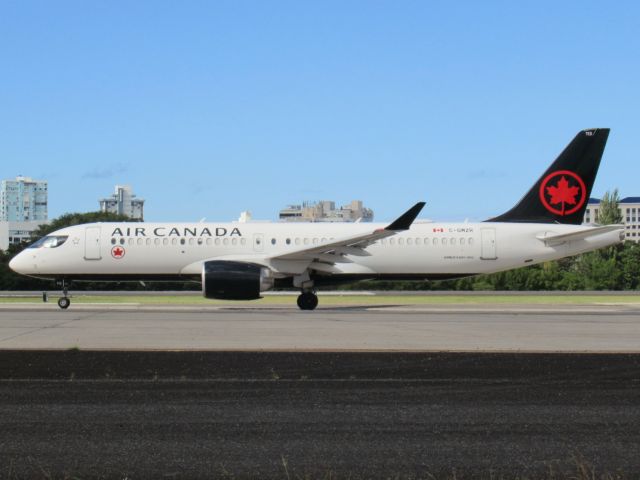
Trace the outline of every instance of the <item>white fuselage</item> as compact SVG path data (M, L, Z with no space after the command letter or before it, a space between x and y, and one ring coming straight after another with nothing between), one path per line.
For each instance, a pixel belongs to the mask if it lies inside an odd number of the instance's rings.
M54 248L27 248L12 261L11 267L20 273L48 278L93 279L149 279L194 278L200 275L205 260L235 260L260 264L271 268L276 276L282 278L299 274L309 268L309 262L271 260L276 256L322 244L336 239L384 228L384 224L358 223L248 223L93 223L65 228L50 235L68 236L64 243ZM585 230L585 226L521 223L416 223L408 230L380 240L367 247L365 255L345 255L342 261L326 269L324 273L339 276L370 278L447 278L500 271L569 256L621 242L620 232L615 230L553 245L547 244L541 237L566 234ZM316 272L323 273L322 263L318 263Z

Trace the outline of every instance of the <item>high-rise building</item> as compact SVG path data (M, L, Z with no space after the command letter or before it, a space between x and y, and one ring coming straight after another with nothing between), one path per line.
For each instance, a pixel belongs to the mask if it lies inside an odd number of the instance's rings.
M0 187L0 221L24 222L37 221L43 222L47 220L48 216L48 188L47 181L35 180L29 177L19 176L14 180L2 180Z
M279 221L298 222L353 222L358 221L369 222L373 221L373 210L363 207L363 201L355 200L348 204L336 210L335 202L331 201L309 202L305 202L301 205L290 205L279 212Z
M47 181L35 180L29 177L19 176L12 180L3 180L0 184L0 250L6 250L10 244L17 244L31 240L31 233L41 225L47 223L48 213L48 188Z
M619 211L622 218L622 222L625 226L625 239L631 241L640 242L640 197L625 197L619 201ZM584 223L598 223L599 219L600 199L594 198L590 198L585 212Z
M108 212L123 215L133 219L143 220L144 216L144 199L137 198L132 192L131 186L127 185L115 185L115 192L112 196L99 200L101 212Z

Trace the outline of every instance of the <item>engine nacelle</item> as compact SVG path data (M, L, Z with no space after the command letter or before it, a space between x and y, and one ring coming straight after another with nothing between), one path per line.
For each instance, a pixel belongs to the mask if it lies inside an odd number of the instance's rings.
M202 273L202 288L204 297L210 299L252 300L260 298L260 292L273 288L274 280L271 271L266 267L255 264L236 261L211 260L204 263Z

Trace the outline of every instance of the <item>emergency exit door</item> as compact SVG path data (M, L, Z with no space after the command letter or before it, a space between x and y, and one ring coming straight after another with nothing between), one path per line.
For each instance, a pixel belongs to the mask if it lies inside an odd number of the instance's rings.
M496 238L495 229L491 228L485 228L481 230L481 260L493 260L497 259Z
M101 260L101 255L100 235L101 227L87 227L85 230L85 254L84 256L85 260Z

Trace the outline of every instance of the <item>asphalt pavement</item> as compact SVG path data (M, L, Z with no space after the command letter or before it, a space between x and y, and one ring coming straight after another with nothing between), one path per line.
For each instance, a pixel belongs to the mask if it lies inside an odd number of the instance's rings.
M163 350L334 351L473 351L616 352L640 352L640 305L618 304L576 305L408 305L367 306L357 305L325 307L312 311L299 311L296 306L263 308L208 306L77 305L63 311L55 305L3 305L0 309L0 349L63 349Z
M589 478L607 474L636 479L640 470L640 354L404 353L196 352L0 351L0 477L7 478L381 478L491 478L525 476L541 478Z

